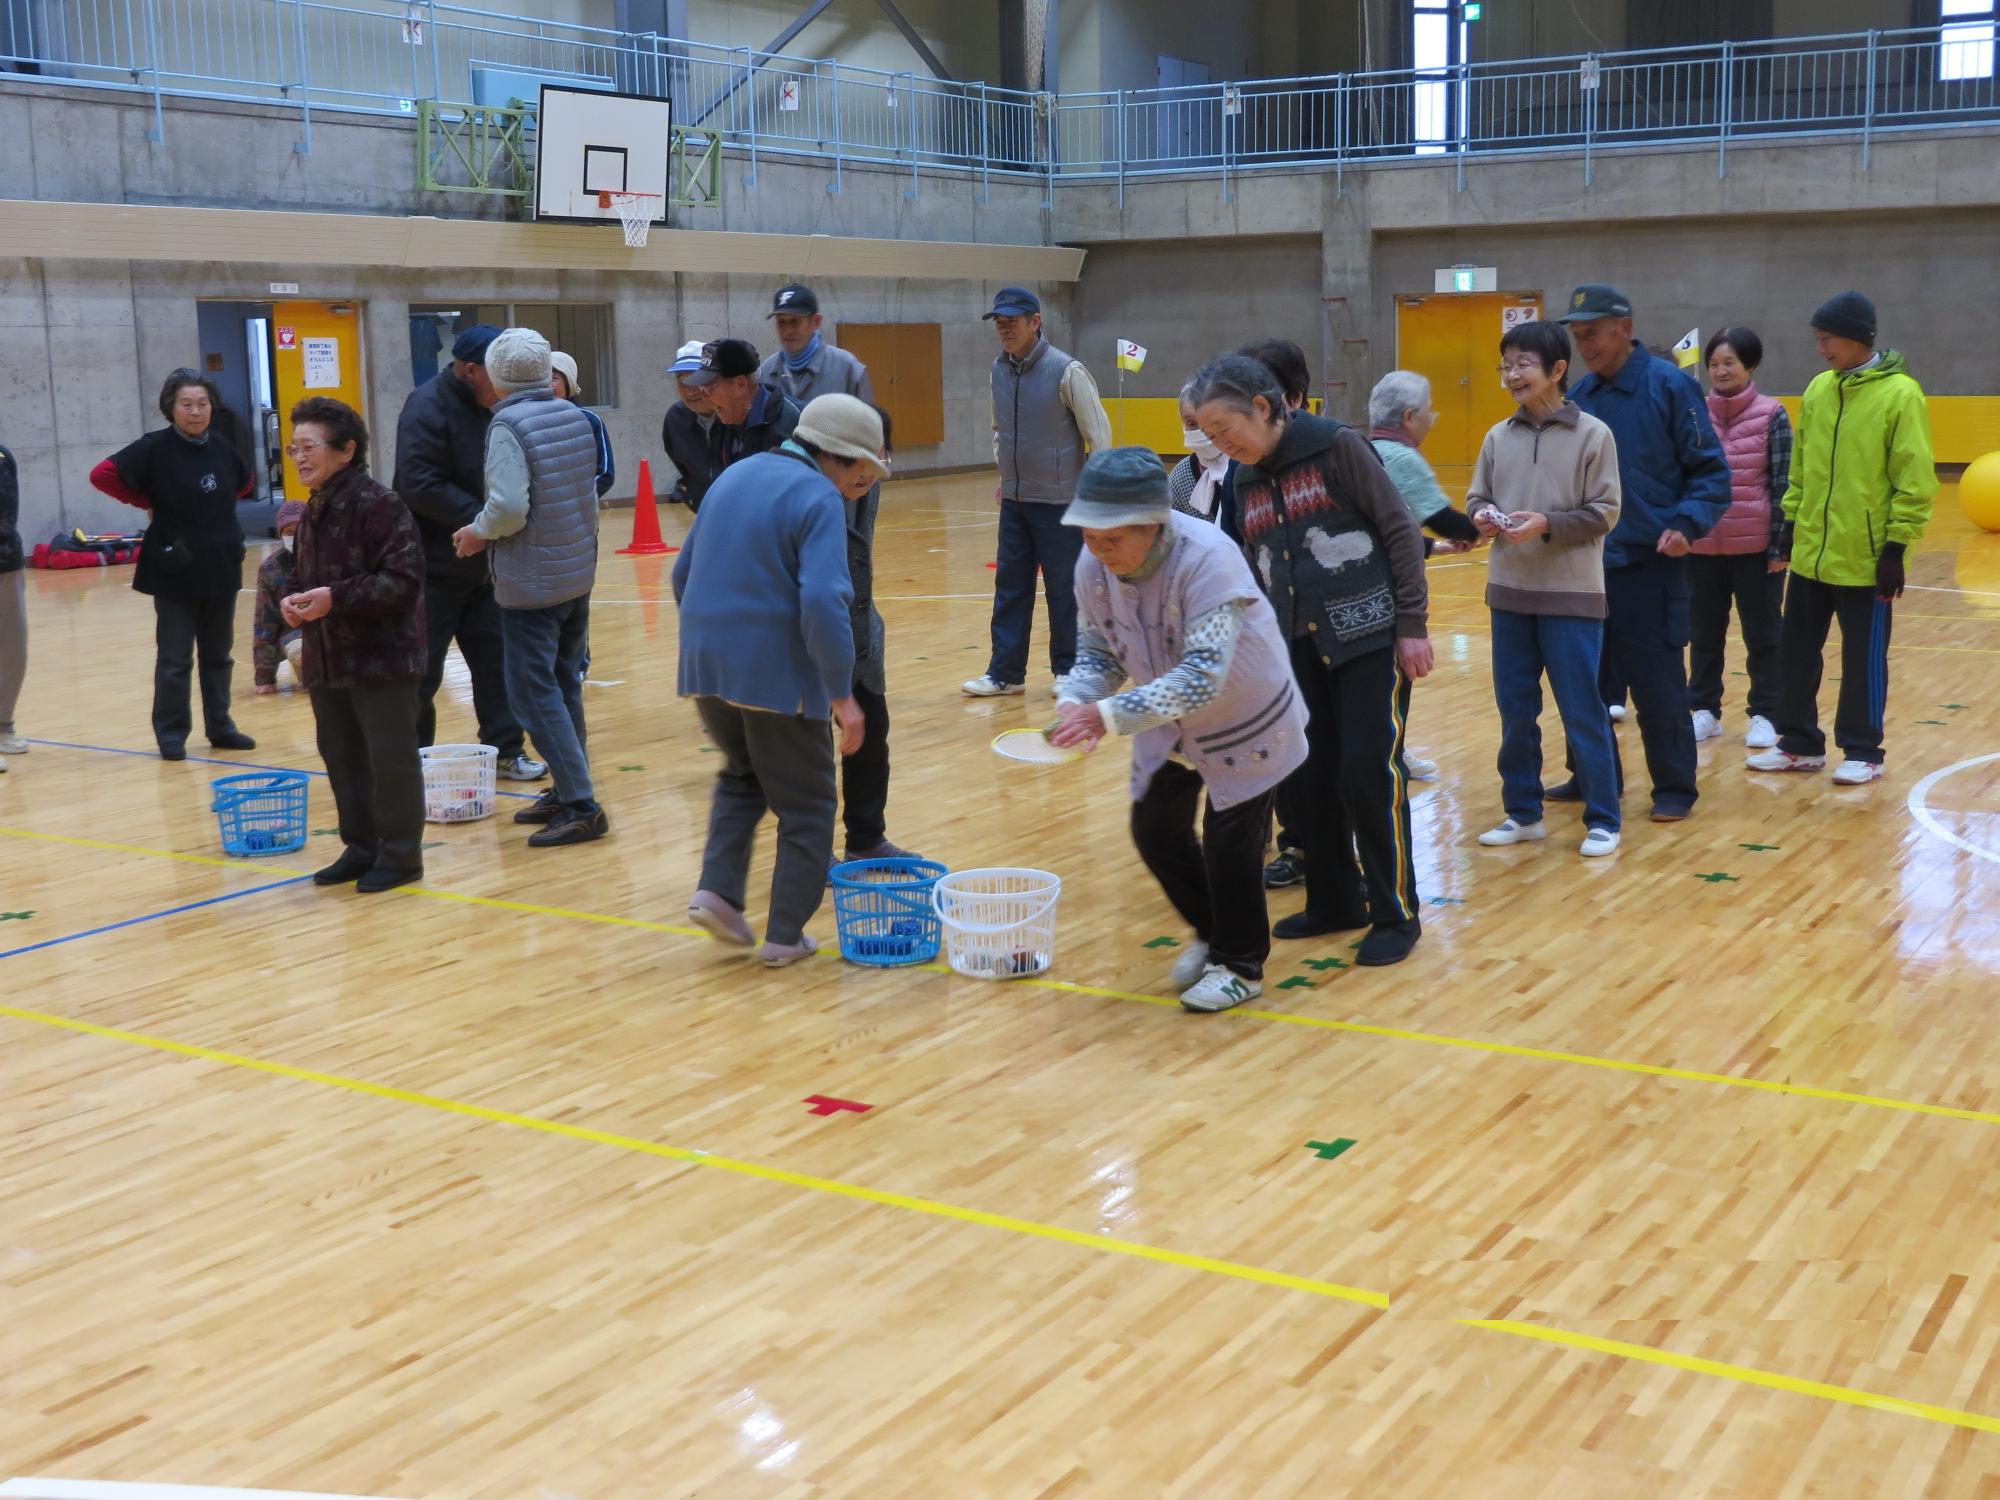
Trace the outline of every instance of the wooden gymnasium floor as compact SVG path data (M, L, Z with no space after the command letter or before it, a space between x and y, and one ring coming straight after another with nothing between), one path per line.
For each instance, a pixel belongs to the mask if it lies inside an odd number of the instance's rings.
M1704 801L1684 826L1633 823L1615 860L1581 863L1569 828L1542 846L1484 851L1472 839L1499 816L1479 558L1434 567L1438 673L1416 691L1412 744L1445 768L1416 798L1426 937L1411 962L1383 972L1345 968L1346 939L1280 948L1261 1004L1202 1019L1161 998L1179 928L1126 841L1123 756L1053 770L1002 764L987 740L1050 712L1045 670L1024 701L965 702L956 685L984 665L993 522L988 478L898 485L884 504L878 573L892 656L895 839L954 864L1036 863L1066 879L1054 977L1006 986L818 961L776 975L743 964L683 926L713 765L674 690L675 618L663 561L612 556L628 518L611 516L594 615L593 750L615 836L592 847L532 853L507 820L435 831L427 888L367 899L299 883L333 843L263 864L219 859L204 762L167 766L146 754L151 619L123 573L31 575L32 671L19 721L39 741L0 784L0 1472L449 1500L867 1497L1994 1497L2000 1494L2000 802L2000 538L1974 535L1946 492L1896 621L1888 780L1870 789L1744 774L1732 677L1731 739L1702 747ZM239 714L266 764L316 767L307 703L248 695L246 600ZM448 685L447 731L470 728L463 673ZM867 1103L868 1112L811 1113L813 1095Z

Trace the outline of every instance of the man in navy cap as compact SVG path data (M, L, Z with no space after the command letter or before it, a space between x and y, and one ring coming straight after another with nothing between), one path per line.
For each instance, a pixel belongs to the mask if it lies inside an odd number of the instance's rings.
M470 674L480 741L497 749L499 776L528 782L547 775L547 766L525 754L525 734L510 707L505 682L501 617L486 556L458 557L451 536L478 516L485 500L485 447L491 409L499 399L485 369L486 351L502 330L482 323L461 331L452 348L452 364L409 394L398 419L394 489L414 515L423 543L426 561L425 606L430 652L421 693L419 743L429 747L436 739L435 696L441 684L449 646L456 638Z
M1576 287L1562 318L1589 373L1569 391L1575 405L1609 425L1616 442L1622 491L1620 516L1604 547L1605 599L1604 664L1599 683L1624 681L1636 708L1652 789L1651 818L1658 823L1685 820L1697 799L1695 745L1686 670L1691 585L1686 562L1691 543L1710 532L1730 504L1730 474L1700 388L1675 363L1655 356L1633 337L1632 303L1619 289L1600 283ZM1546 793L1551 800L1582 801L1573 777Z
M853 395L872 405L875 401L872 382L863 363L851 353L824 342L823 319L814 290L796 282L778 289L768 318L773 321L780 348L767 357L757 373L760 381L775 385L800 408L819 395L833 393Z
M1059 691L1075 660L1077 614L1073 581L1081 548L1080 532L1061 521L1088 453L1109 448L1112 432L1095 384L1084 365L1042 338L1041 304L1025 287L1002 288L984 319L994 323L1001 351L992 367L994 453L1001 480L995 491L1000 515L990 660L986 673L963 684L965 694L981 698L1024 693L1037 570L1041 574L1048 612L1050 661Z
M703 392L721 428L717 472L747 456L776 449L790 437L799 419L800 407L784 395L777 385L760 379L758 352L753 345L741 339L725 338L704 344L698 368L679 377L683 386Z

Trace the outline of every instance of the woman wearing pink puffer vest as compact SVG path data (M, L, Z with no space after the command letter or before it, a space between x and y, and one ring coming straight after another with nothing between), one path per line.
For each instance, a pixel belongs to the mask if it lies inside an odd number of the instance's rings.
M1781 545L1783 517L1780 501L1788 485L1793 436L1788 416L1777 400L1759 391L1752 378L1762 359L1762 341L1752 329L1728 326L1711 337L1703 351L1711 383L1707 406L1731 471L1732 503L1710 534L1692 544L1689 681L1695 739L1720 738L1725 646L1732 603L1739 617L1746 651L1748 677L1746 746L1755 750L1777 745L1773 718L1778 704L1779 638L1785 557Z

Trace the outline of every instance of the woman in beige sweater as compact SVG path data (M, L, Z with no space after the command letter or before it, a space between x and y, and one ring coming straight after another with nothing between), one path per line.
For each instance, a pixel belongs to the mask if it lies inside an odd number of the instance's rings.
M1602 547L1621 506L1616 446L1608 426L1565 399L1571 340L1557 322L1534 322L1510 328L1501 341L1501 374L1520 409L1485 437L1468 492L1467 512L1482 534L1496 539L1487 583L1495 693L1503 725L1499 765L1507 818L1479 838L1484 846L1506 845L1544 839L1541 731L1542 677L1547 675L1569 740L1588 830L1579 852L1590 857L1611 854L1619 845L1621 822L1616 744L1597 686L1605 617Z

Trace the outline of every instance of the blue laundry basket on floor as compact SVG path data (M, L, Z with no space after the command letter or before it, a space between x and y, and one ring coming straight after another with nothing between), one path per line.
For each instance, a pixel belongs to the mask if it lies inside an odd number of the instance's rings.
M931 896L937 881L949 872L941 863L906 857L846 862L832 871L837 932L843 958L863 966L896 967L935 961L942 947L942 927Z
M232 856L253 857L292 853L304 847L308 833L308 775L298 772L278 771L236 774L219 778L212 783L212 810L218 818L224 852Z

